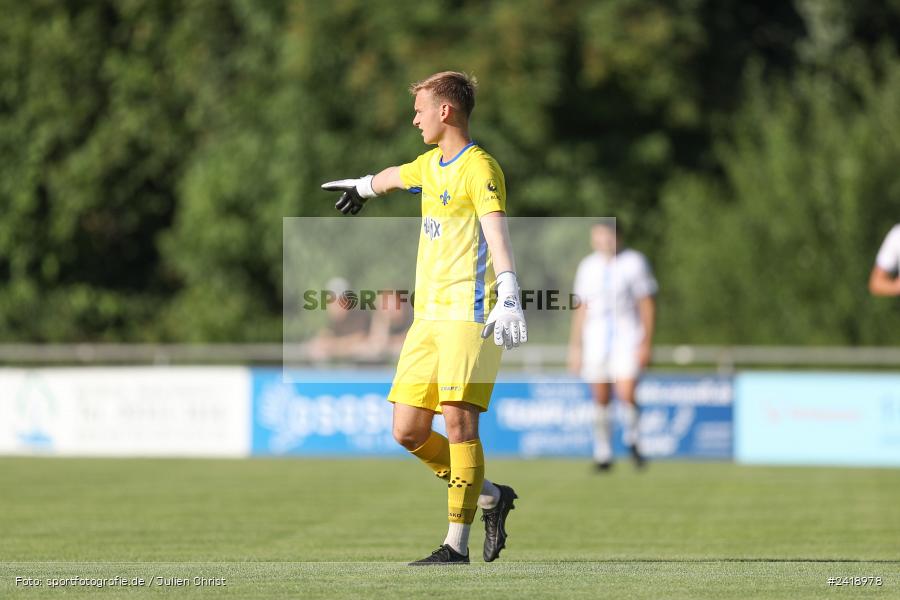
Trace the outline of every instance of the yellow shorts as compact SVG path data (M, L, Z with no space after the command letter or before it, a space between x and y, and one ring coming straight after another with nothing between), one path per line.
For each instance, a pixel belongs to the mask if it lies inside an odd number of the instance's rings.
M502 357L502 347L495 345L492 337L486 340L481 339L482 323L461 321L433 321L415 319L404 342L391 390L388 397L389 401L441 412L440 404L446 402L464 402L475 405L483 411L487 410Z

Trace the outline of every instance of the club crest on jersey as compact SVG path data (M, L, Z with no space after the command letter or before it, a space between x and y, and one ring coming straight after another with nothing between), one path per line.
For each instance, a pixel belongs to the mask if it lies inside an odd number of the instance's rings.
M441 236L441 223L437 220L431 217L425 217L423 221L423 229L426 236L432 241Z
M446 189L440 197L443 205L446 206L449 202L451 198L451 197Z

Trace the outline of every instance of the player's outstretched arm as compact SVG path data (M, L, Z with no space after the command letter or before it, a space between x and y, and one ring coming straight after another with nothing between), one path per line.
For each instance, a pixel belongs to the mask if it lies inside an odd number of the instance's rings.
M354 215L360 212L367 201L375 197L403 187L399 167L394 166L385 169L376 175L367 175L361 178L330 181L320 186L327 191L338 191L342 193L335 206L341 213Z
M400 174L400 167L396 166L392 166L385 169L373 177L373 188L378 195L383 195L393 191L403 189L404 187Z
M652 341L654 333L656 316L656 303L654 295L649 295L642 298L638 301L638 310L640 319L644 332L644 336L639 348L638 361L641 368L646 368L650 363L652 359Z
M503 345L508 349L514 348L527 341L527 331L524 315L520 303L520 294L511 247L505 213L498 211L481 216L480 222L492 259L494 269L497 274L497 285L498 301L488 316L481 338L486 338L493 332L495 345Z
M876 265L871 272L869 282L869 289L871 293L876 296L900 296L900 277L894 277L888 272Z
M574 307L571 312L572 318L571 324L567 359L569 371L574 374L578 374L581 370L582 364L582 340L584 321L585 321L586 309L580 298L578 305Z

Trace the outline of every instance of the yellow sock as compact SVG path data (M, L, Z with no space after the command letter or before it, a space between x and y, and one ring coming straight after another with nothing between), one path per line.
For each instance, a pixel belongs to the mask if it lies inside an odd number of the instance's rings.
M484 478L484 461L483 450L480 440L476 439L456 444L449 444L450 464L451 468L450 479L448 486L448 518L450 522L469 524L473 522Z
M438 477L445 480L449 480L450 474L450 454L449 443L446 437L432 431L427 441L418 448L410 452L425 463L435 474Z

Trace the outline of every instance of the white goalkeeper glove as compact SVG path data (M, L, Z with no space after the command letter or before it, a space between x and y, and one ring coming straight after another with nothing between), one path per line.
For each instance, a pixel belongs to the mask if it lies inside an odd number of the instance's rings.
M366 201L377 196L372 184L374 176L370 174L358 179L345 179L328 182L322 185L322 189L329 191L342 191L343 193L335 205L335 208L344 214L349 214L356 215L363 207Z
M504 345L508 350L525 343L527 339L527 330L524 315L520 303L520 290L515 273L506 270L497 276L498 301L489 315L482 333L482 338L487 338L493 330L494 343L499 346Z

